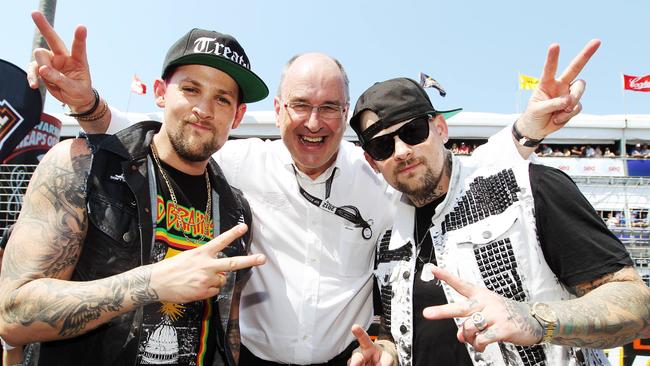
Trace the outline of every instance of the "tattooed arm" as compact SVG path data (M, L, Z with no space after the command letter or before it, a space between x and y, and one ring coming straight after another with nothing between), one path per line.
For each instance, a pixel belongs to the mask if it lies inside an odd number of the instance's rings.
M85 206L85 184L90 164L90 154L84 140L68 140L54 147L45 157L35 172L25 196L22 210L6 249L0 282L0 335L10 344L18 345L36 341L72 337L92 329L118 315L141 305L157 300L158 296L149 286L151 267L143 267L112 277L92 282L73 282L69 281L80 254L88 223Z
M571 289L579 298L569 300L545 303L550 309L543 312L543 319L557 319L555 329L549 343L590 348L609 348L626 344L636 338L644 338L650 336L650 289L645 285L632 267L625 267L618 271L605 275L593 282L581 284ZM483 287L464 281L445 270L435 266L432 270L435 277L445 282L465 297L467 301L429 307L424 310L423 314L426 319L466 318L459 328L457 336L459 341L469 343L481 353L488 344L496 342L507 342L526 346L538 343L543 339L544 331L541 324L531 313L532 304L507 299ZM481 312L484 321L472 320L472 315Z
M650 290L641 279L635 269L631 267L625 267L620 270L606 275L597 280L572 287L571 291L580 297L569 301L553 303L549 304L557 316L559 324L550 343L592 348L608 348L626 344L637 338L645 338L650 337Z
M246 232L246 225L238 225L198 248L186 251L168 259L99 280L84 282L69 281L80 255L88 224L86 208L85 185L91 158L85 140L67 140L55 146L40 163L28 187L22 210L6 249L0 282L0 336L13 346L31 342L74 337L90 330L121 314L143 305L158 301L184 303L216 296L225 281L224 277L216 274L262 264L266 261L263 255L217 258L218 253L234 240Z

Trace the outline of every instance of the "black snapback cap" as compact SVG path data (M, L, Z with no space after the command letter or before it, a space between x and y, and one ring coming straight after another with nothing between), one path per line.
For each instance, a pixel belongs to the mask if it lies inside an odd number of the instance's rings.
M249 103L261 100L268 96L269 90L264 81L251 70L250 62L243 48L233 36L203 29L194 28L173 44L167 53L163 65L162 78L166 77L168 72L176 66L192 64L205 65L221 70L233 78L238 84L242 97L242 102Z
M414 80L407 78L396 78L376 83L365 91L359 98L356 103L353 115L350 120L350 125L357 134L359 141L363 144L381 130L390 126L412 118L428 114L442 114L445 118L449 118L462 110L462 108L445 111L437 111L433 106L425 90ZM367 110L373 111L379 117L378 121L365 131L361 131L360 118L362 112Z

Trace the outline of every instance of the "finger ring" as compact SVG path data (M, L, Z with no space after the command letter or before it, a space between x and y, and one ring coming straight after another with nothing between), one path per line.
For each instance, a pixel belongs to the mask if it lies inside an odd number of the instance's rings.
M487 326L485 317L484 316L481 312L475 312L471 315L471 319L475 327L480 331L481 331L485 330Z

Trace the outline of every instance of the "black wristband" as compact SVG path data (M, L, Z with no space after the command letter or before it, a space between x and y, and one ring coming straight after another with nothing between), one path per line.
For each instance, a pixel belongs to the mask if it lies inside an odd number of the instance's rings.
M94 113L97 109L99 105L100 99L99 95L96 89L94 88L92 89L95 98L93 106L87 111L80 113L66 113L66 115L74 118L81 117L85 117L90 115Z
M523 146L528 147L535 147L539 145L544 139L545 138L539 139L534 139L524 136L516 127L517 120L515 123L513 123L512 129L512 133L515 138L518 142L520 144Z

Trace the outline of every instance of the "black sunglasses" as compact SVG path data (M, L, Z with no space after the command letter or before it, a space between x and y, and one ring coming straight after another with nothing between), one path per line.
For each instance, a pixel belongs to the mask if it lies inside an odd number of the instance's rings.
M362 145L362 148L375 160L380 161L385 160L392 156L394 152L395 146L394 136L398 136L405 143L411 145L416 145L425 141L429 134L429 115L417 117L405 124L395 131L390 133L373 138Z

